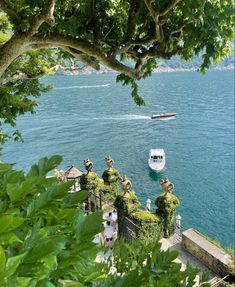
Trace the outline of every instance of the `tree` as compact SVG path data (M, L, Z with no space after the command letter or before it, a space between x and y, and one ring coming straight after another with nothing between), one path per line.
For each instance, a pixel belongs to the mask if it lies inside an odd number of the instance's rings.
M149 76L157 64L157 59L168 59L175 55L180 55L183 59L188 60L202 51L203 62L201 68L202 73L209 67L212 61L218 61L230 53L230 42L233 37L233 27L234 21L232 0L221 1L217 0L172 0L168 1L142 0L125 0L121 1L101 0L39 0L35 1L23 0L0 0L0 94L4 104L0 104L0 124L7 123L14 126L17 115L28 111L33 112L36 104L31 96L36 97L46 90L37 79L55 69L55 64L62 63L65 58L75 58L98 71L102 64L118 72L117 81L132 85L132 96L138 105L144 104L143 99L139 96L136 81Z
M89 194L85 191L74 193L68 193L69 188L73 185L75 181L69 181L65 183L59 183L57 179L52 177L46 177L47 173L53 170L63 159L59 156L53 156L49 158L42 158L38 163L33 165L27 175L22 171L14 170L11 164L0 163L0 287L62 287L75 286L79 287L90 286L117 286L121 287L132 286L149 287L153 286L184 287L192 287L198 270L188 266L185 271L180 272L181 264L173 262L178 252L160 251L160 244L146 245L137 241L132 244L127 244L122 240L115 243L113 259L105 263L96 263L95 259L98 252L102 250L93 243L94 236L103 230L102 222L103 218L101 211L87 215L78 206ZM205 282L206 276L202 276L201 283ZM209 287L211 284L204 283L203 287Z

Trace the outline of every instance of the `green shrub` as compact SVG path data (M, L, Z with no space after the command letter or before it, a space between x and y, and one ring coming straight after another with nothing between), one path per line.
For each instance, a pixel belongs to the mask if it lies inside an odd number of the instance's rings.
M114 168L111 169L113 170L108 170L108 169L103 172L102 177L104 181L105 184L109 184L118 182L120 178L120 174L118 170Z
M123 192L117 196L115 200L114 205L123 215L127 216L134 212L138 210L141 205L141 204L135 194L131 192L128 195L130 196L126 197L124 196Z
M142 223L159 223L161 222L161 218L155 214L153 214L143 210L139 210L134 212L133 212L130 217L132 219L137 222L141 224Z
M85 190L93 192L97 195L99 195L99 191L102 189L103 185L103 184L96 173L94 172L89 172L88 174L86 173L82 174L81 178L80 179L80 185L82 190Z
M65 281L77 282L78 280L82 283L88 276L86 268L95 258L97 252L97 248L92 242L93 237L102 230L102 214L98 213L85 216L84 212L76 206L88 196L86 191L75 193L68 193L69 188L75 183L71 181L62 184L58 182L56 178L46 178L46 174L57 166L63 159L59 156L52 156L54 157L41 159L39 163L32 166L28 174L25 175L22 171L17 171L13 170L11 165L0 163L0 287L24 287L65 286ZM75 271L82 268L80 273Z

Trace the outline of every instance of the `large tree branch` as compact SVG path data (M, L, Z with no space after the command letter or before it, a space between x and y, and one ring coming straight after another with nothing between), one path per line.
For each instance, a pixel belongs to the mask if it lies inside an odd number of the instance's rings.
M7 2L6 0L0 0L0 7L7 15L15 20L16 20L16 22L20 23L21 19L20 15L11 7L10 6Z
M52 26L54 25L55 21L53 14L54 12L56 0L49 0L48 5L44 7L44 8L41 13L37 16L36 17L28 32L28 35L35 35L38 31L41 25L45 22L49 25Z
M159 15L154 9L152 6L152 4L153 0L144 0L146 6L150 14L150 15L153 19L155 22L155 20Z
M140 75L138 71L135 69L127 66L123 64L109 54L103 52L99 47L89 43L88 41L81 39L76 38L72 38L68 36L60 35L53 35L51 36L43 37L39 36L35 36L31 38L32 44L48 44L66 47L71 47L69 48L76 50L74 51L79 51L93 57L108 67L112 69L125 74L132 78L137 80L140 79Z
M82 53L79 51L69 47L64 46L60 46L57 44L46 43L42 43L40 44L34 44L29 47L29 50L49 49L54 48L58 48L69 53L70 54L76 59L89 66L96 70L99 70L100 68L99 64L91 57Z
M143 57L146 58L153 58L170 59L172 56L177 55L182 55L185 50L185 49L181 47L177 47L179 48L173 50L170 52L169 52L158 50L154 48L149 49L149 50L144 53L143 52Z
M138 14L139 8L140 8L139 1L135 0L131 0L129 9L128 13L128 17L127 30L125 38L126 38L125 41L126 42L128 43L131 39L135 31L136 22L136 18Z
M163 31L162 24L160 21L160 15L158 11L155 11L155 10L152 5L153 0L144 0L146 6L151 16L155 23L155 25L156 37L160 45L163 46L164 44L164 35Z
M87 65L98 71L99 69L100 71L100 65L93 58L86 55L75 49L68 47L61 47L61 49L67 52L72 55L72 56L80 61L86 65Z
M160 10L159 16L164 16L170 12L181 0L171 0L167 7L161 11Z
M45 75L45 72L42 72L42 71L38 73L33 75L28 73L28 74L20 72L17 72L14 74L5 78L0 78L0 86L3 86L10 82L14 81L23 80L29 80L38 79ZM52 69L53 71L53 68Z

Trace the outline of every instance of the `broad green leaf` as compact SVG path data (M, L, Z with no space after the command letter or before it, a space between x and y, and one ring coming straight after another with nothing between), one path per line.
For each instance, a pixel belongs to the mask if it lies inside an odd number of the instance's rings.
M69 221L71 222L73 220L74 216L78 214L79 213L81 212L77 209L73 208L66 208L68 209L64 209L60 210L56 216L58 217L59 221L60 222L65 221Z
M55 287L57 286L52 283L53 282L48 281L44 283L42 283L44 284L39 287Z
M5 273L6 277L8 277L12 275L16 270L25 256L27 254L25 253L22 254L8 258L6 265L6 269Z
M30 229L25 239L24 244L26 250L30 250L32 248L36 245L40 235L40 220L32 227L34 228Z
M12 164L11 164L0 162L0 174L2 174L6 172L11 170L12 168Z
M1 245L0 248L0 277L3 272L4 274L5 269L6 261L5 251Z
M24 219L14 214L3 214L5 215L0 215L0 234L3 233L11 231L20 226L24 221Z
M78 240L81 241L90 241L96 234L100 233L103 229L102 223L103 221L103 213L101 212L98 212L87 215L88 216L81 215L76 219L79 219L75 222L77 229L76 235Z
M66 204L69 205L75 205L84 201L88 196L89 192L85 190L81 190L81 191L74 193L70 193L67 200L66 199Z
M16 276L8 278L7 282L7 286L14 287L28 287L33 285L30 284L29 286L29 284L32 279L33 278L27 277L18 277L16 274Z
M59 281L62 285L64 287L83 287L86 286L82 284L82 283L69 280L59 280Z
M23 180L24 176L24 175L23 171L12 171L14 170L11 171L6 174L5 173L4 180L4 181L8 183L8 184L17 183L21 182Z
M60 236L54 236L50 238L43 238L39 240L38 241L37 245L35 246L28 252L27 257L25 257L24 262L29 263L33 263L40 259L60 253L60 251L64 249L66 241L66 239L64 237Z
M69 188L72 186L72 183L68 181L68 182L61 184L59 184L59 183L55 185L50 187L49 190L41 194L29 204L27 211L27 214L30 215L43 208L50 204L52 201L57 199L64 198L68 193Z
M11 244L10 245L15 242L22 242L14 232L9 232L1 234L0 235L0 244L3 245L7 245Z
M50 256L45 258L43 259L45 260L43 260L46 267L48 271L49 272L50 272L56 269L58 265L57 261L57 257L55 256Z
M62 157L58 155L55 155L49 158L45 157L40 159L37 166L37 164L36 164L32 166L27 176L31 176L29 177L36 176L43 176L47 175L48 172L51 171L61 163L62 159Z

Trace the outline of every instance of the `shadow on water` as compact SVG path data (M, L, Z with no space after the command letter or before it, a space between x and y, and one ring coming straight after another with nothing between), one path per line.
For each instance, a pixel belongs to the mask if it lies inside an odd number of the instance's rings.
M149 170L149 177L154 181L158 181L159 183L160 180L163 176L164 175L160 172L158 173L152 170Z

